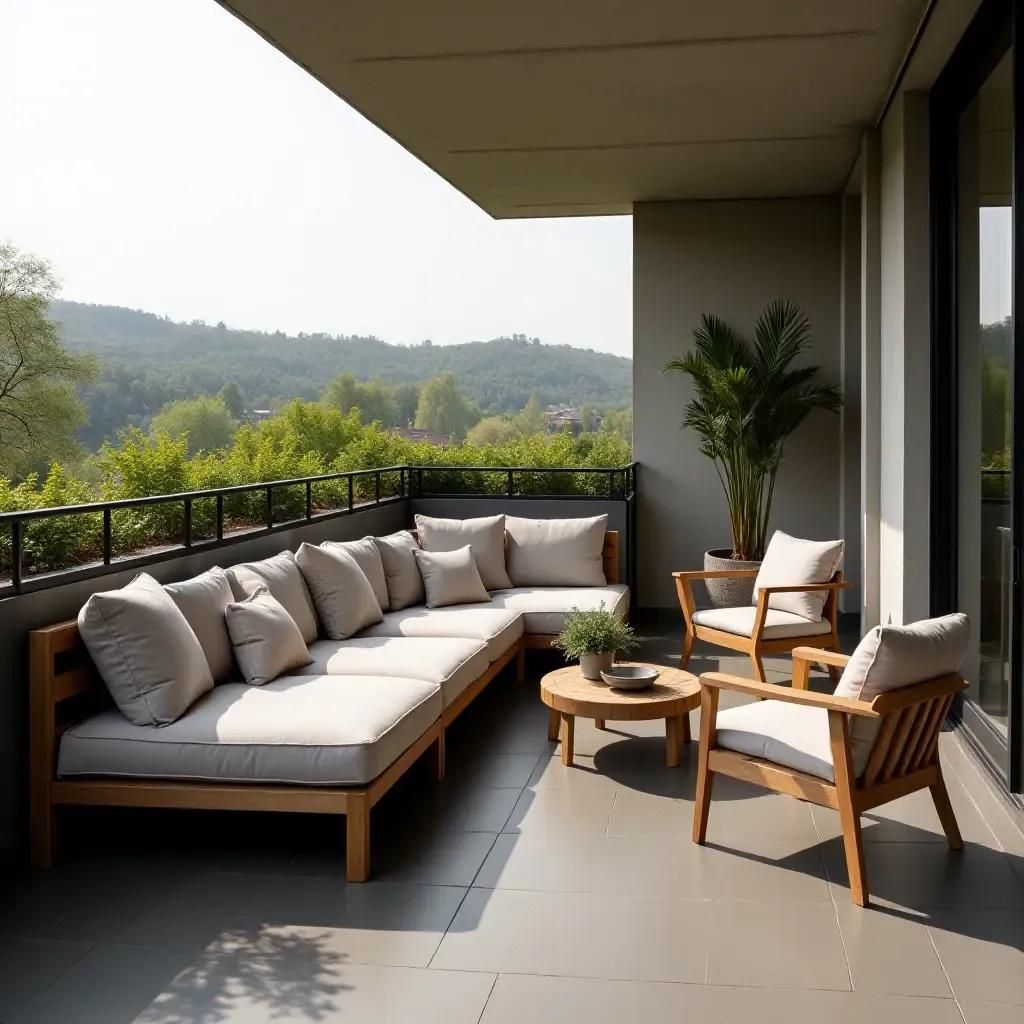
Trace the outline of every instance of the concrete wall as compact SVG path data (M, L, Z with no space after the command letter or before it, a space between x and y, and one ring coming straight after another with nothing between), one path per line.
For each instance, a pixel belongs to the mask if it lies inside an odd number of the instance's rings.
M771 200L637 204L634 209L634 453L641 465L638 513L638 605L670 608L676 601L670 570L702 567L704 550L730 545L726 504L713 464L700 453L694 435L678 430L683 408L691 393L687 378L659 373L661 366L690 347L692 328L703 312L714 312L748 335L761 309L779 297L797 302L810 317L815 345L809 359L822 366L826 381L842 380L840 333L841 201L840 196ZM840 536L840 417L814 414L788 443L777 486L771 525L803 537L823 539Z
M26 834L28 741L28 631L73 618L91 594L123 586L139 572L134 569L87 581L0 600L0 782L0 850L17 842ZM296 550L304 540L316 544L327 539L351 540L370 534L385 534L407 526L408 506L403 502L397 503L246 541L217 550L196 553L148 566L145 571L165 583L189 578L216 565L226 566L270 556L286 549Z
M898 96L881 129L881 228L880 251L881 293L880 327L879 612L881 623L907 623L929 615L930 451L930 257L928 113L927 94L912 92Z

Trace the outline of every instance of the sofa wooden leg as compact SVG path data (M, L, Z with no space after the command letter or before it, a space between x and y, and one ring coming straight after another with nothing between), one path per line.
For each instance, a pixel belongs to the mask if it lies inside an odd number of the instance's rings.
M944 780L940 772L936 781L929 787L935 807L950 848L954 850L963 850L963 842L955 815Z
M368 793L350 793L347 797L346 824L346 877L349 882L363 882L368 879L370 867L370 801Z
M525 682L526 668L526 648L520 648L516 655L515 666L516 682L521 685Z

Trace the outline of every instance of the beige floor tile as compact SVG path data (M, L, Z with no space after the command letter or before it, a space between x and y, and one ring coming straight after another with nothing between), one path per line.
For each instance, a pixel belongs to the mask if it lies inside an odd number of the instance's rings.
M925 917L892 913L880 908L861 908L852 904L838 904L837 915L855 990L885 994L949 998L952 993L928 932Z
M711 905L707 966L708 984L778 988L851 990L850 976L834 909L831 904L777 904L750 902L718 902Z
M454 887L376 882L352 885L337 879L281 877L240 912L206 952L218 956L298 959L301 955L317 961L427 967L467 890Z
M695 788L695 754L691 763L684 759L678 768L660 767L639 771L630 765L599 763L597 758L581 755L575 758L573 767L562 766L560 756L540 760L530 779L527 789L575 789L598 790L611 792L628 791L683 798L692 798Z
M0 1020L6 1020L86 955L92 947L85 943L72 943L32 939L13 939L0 942Z
M537 894L507 955L502 970L507 973L552 975L700 983L704 981L708 915L707 901L565 893Z
M959 1004L966 1024L1020 1024L1021 1018L1021 1007L1017 1004L970 1001L959 1000Z
M466 896L430 964L432 968L481 971L495 973L502 970L505 959L534 900L546 896L532 892L473 888Z
M604 836L616 794L612 791L562 790L525 790L520 797L503 830L507 833L543 833L561 835Z
M373 876L382 881L414 882L432 885L468 886L472 884L496 837L494 832L436 832L428 835L395 837L382 849L380 844L374 849Z
M493 976L481 973L440 971L347 964L293 965L281 962L207 957L180 975L138 1018L136 1024L168 1024L215 1021L225 1024L344 1024L356 1021L371 1021L375 1024L406 1024L411 1020L427 1024L477 1024L493 984Z
M476 756L460 756L460 753L453 753L449 758L447 767L448 777L447 781L453 785L469 781L478 786L521 788L527 784L538 763L539 755L531 754L499 754L486 752Z
M824 903L831 902L820 848L817 843L797 839L777 840L749 834L744 836L734 836L729 844L696 847L701 853L692 884L704 895L717 899L781 902Z
M609 836L641 838L688 838L692 830L693 803L682 799L620 789L615 795L607 830Z
M980 911L937 912L930 924L929 930L940 960L957 999L1011 1003L1019 1004L1020 1019L1024 1021L1024 912Z

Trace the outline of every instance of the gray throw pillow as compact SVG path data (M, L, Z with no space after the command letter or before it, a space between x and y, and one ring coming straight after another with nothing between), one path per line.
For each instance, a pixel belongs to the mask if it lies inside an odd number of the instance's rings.
M210 668L214 683L224 682L236 672L236 664L224 617L224 610L235 598L227 575L223 569L215 567L191 579L163 586L182 613L198 639Z
M389 599L390 610L395 611L424 602L425 596L423 582L413 553L418 547L416 540L409 531L400 531L384 537L374 538L382 559Z
M380 553L373 537L369 535L359 540L342 542L336 541L325 541L321 546L328 548L345 550L356 562L370 583L381 610L386 612L389 608L389 600L385 575Z
M249 592L245 585L260 582L264 583L275 598L288 612L298 627L306 645L314 642L318 636L318 627L314 605L306 584L291 551L286 551L264 560L235 566L228 570L235 600L243 600Z
M311 592L320 620L328 637L333 640L345 640L362 629L383 620L382 611L368 579L353 557L339 546L317 546L303 543L296 554L296 560Z
M505 518L504 514L462 520L431 517L417 514L415 518L420 548L425 551L444 552L457 550L466 545L470 545L482 581L487 590L506 589L512 586L505 566Z
M251 592L242 600L229 604L225 611L225 618L236 658L246 682L252 685L262 685L292 669L305 666L312 660L298 627L282 604L275 599L265 584L253 584Z
M142 572L124 588L92 595L78 614L79 633L115 703L129 721L138 726L159 726L174 723L201 695L213 688L213 678L199 640L175 602L157 581Z
M483 583L471 547L467 545L455 551L429 552L418 549L414 551L414 556L423 581L427 608L434 608L460 604L487 602L492 600Z
M602 557L608 516L572 519L529 519L506 516L508 574L514 587L531 586L602 586L606 584Z

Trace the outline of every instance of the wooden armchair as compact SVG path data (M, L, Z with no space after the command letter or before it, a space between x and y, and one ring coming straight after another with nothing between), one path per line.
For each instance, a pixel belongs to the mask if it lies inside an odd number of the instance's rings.
M699 639L730 649L747 653L751 658L756 679L766 683L762 656L782 654L807 645L832 651L840 650L837 632L838 592L851 586L843 578L842 571L837 571L829 582L787 586L759 587L757 604L744 607L697 611L692 588L692 581L716 578L756 578L759 570L706 570L674 572L679 602L685 619L686 633L679 668L686 669L695 641ZM820 624L769 608L771 594L804 593L824 590L827 594ZM833 665L828 665L829 676L835 681L838 673ZM738 632L719 627L726 624ZM806 630L802 630L801 622L806 623Z
M817 693L808 690L810 666L815 661L840 669L850 660L845 655L814 648L798 648L793 651L793 686L779 686L717 673L702 674L700 745L693 841L702 845L706 839L714 773L720 773L839 811L852 898L861 907L869 903L860 820L862 812L928 787L950 848L960 850L963 844L941 771L938 749L938 736L954 698L967 685L959 675L948 675L882 693L870 701ZM717 745L719 696L722 689L745 693L767 700L827 710L833 780ZM851 727L855 720L875 720L880 726L863 773L856 778L851 751Z

